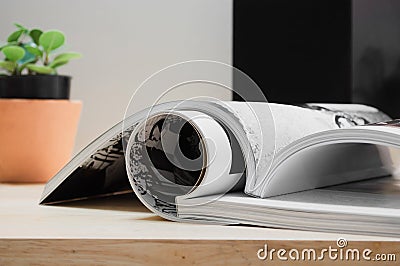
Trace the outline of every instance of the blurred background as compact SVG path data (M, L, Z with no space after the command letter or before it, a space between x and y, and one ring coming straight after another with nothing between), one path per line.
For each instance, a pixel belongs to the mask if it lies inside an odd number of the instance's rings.
M37 27L47 30L58 29L64 32L66 36L65 50L83 53L82 59L75 61L60 69L59 73L72 76L72 99L83 100L83 107L74 151L77 152L95 138L115 124L123 119L125 109L133 92L147 78L156 71L175 63L196 59L204 59L220 61L232 65L232 0L203 0L199 1L187 0L158 1L122 0L87 0L83 1L55 0L32 1L24 0L2 1L0 21L0 41L5 41L9 33L14 30L14 21L30 28ZM135 101L135 109L140 110L152 104L153 98L159 96L160 92L151 91ZM191 85L168 99L183 99L204 92ZM220 90L215 96L222 99L231 99L230 92Z
M30 28L57 29L63 30L67 38L65 49L80 52L84 57L67 65L59 73L72 76L72 98L83 101L84 105L76 142L75 153L85 146L93 139L123 118L125 109L134 90L149 76L160 69L179 62L197 59L213 60L234 65L248 74L263 90L269 101L296 104L306 102L352 102L369 104L378 107L394 117L400 117L400 110L397 100L400 96L400 1L396 0L223 0L173 0L169 1L109 0L87 0L83 1L51 0L34 1L22 0L2 1L2 14L0 18L0 41L4 39L14 28L13 23L17 22ZM228 91L205 88L196 85L183 88L165 99L184 99L198 95L208 94L213 97L225 100L233 99ZM150 91L135 101L135 109L140 110L152 104L159 91ZM234 88L240 94L249 94L245 87L241 87L232 76ZM234 100L241 100L237 95L233 95Z

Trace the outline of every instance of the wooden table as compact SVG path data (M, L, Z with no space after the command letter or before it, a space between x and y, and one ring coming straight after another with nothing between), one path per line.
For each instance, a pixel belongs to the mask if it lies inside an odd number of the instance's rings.
M260 227L205 225L171 222L160 218L147 210L133 195L129 195L70 203L59 206L39 206L38 202L44 185L22 185L0 184L0 265L19 265L23 264L46 265L79 265L83 264L108 265L112 262L117 265L148 264L173 264L182 262L204 264L232 264L267 263L257 258L257 251L267 243L271 247L313 248L317 249L329 245L334 245L339 237L345 238L352 247L363 247L372 246L375 251L395 252L400 262L400 245L397 239L368 236L311 232L295 230L284 230ZM274 261L275 265L286 265L288 262ZM333 261L324 261L325 265L338 265Z

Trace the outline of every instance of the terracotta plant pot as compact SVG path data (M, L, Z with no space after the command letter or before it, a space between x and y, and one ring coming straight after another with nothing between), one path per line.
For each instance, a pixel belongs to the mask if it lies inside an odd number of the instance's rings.
M63 100L23 99L0 99L0 182L46 182L60 170L69 160L73 150L82 103L78 101Z

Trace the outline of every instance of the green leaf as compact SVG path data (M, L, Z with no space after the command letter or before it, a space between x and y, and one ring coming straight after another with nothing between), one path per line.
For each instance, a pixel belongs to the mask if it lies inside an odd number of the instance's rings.
M33 64L27 64L26 67L30 70L37 73L42 74L51 74L55 73L55 70L53 68L46 66L40 66Z
M55 60L48 66L53 68L54 68L54 69L66 64L70 61L68 60Z
M39 39L39 43L43 48L46 53L47 53L58 48L64 44L65 38L64 34L62 32L55 30L51 30L53 31L49 31L42 33Z
M32 29L29 33L29 35L32 39L35 44L39 45L39 39L43 32L41 30L37 29Z
M11 43L4 44L4 45L0 47L0 51L4 48L8 46L17 45L18 45L18 42L9 42Z
M54 59L49 65L50 67L55 68L59 67L66 64L72 59L77 59L81 57L82 55L78 53L72 52L67 52L69 53L64 53L57 55Z
M28 29L20 24L18 23L14 23L15 26L21 30L25 31L26 33L28 30Z
M43 52L37 47L26 45L25 48L28 52L36 56L37 56L41 57L43 54Z
M8 61L0 61L0 67L7 70L8 71L13 72L16 66L16 63Z
M78 53L72 52L66 52L68 53L64 53L57 55L54 59L54 61L63 61L67 60L68 61L72 59L78 59L78 58L82 57L82 55Z
M15 31L9 35L7 41L10 42L17 42L18 40L24 32L24 30L20 29L16 31Z
M16 62L24 57L25 53L25 50L22 48L18 46L12 45L14 46L8 46L3 48L2 51L4 55L5 55L7 59L13 62Z

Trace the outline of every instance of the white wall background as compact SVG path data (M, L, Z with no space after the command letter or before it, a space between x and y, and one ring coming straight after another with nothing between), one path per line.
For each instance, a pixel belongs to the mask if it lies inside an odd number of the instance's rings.
M220 61L228 64L232 64L232 0L172 0L168 1L140 0L87 0L83 1L61 0L43 0L39 1L19 0L3 0L1 4L0 29L0 40L4 41L10 32L14 30L13 22L21 23L29 28L38 27L45 30L52 29L62 30L66 35L66 50L81 52L84 57L60 69L59 74L73 75L72 86L72 99L83 100L84 106L76 142L75 153L104 131L122 119L131 94L143 80L155 72L169 65L186 60L203 59ZM204 95L201 87L189 86L168 99L178 98L182 99L199 94ZM144 108L152 104L152 100L159 92L149 90L148 95L136 100L137 110ZM208 95L223 99L230 99L230 92L218 90L209 90Z

